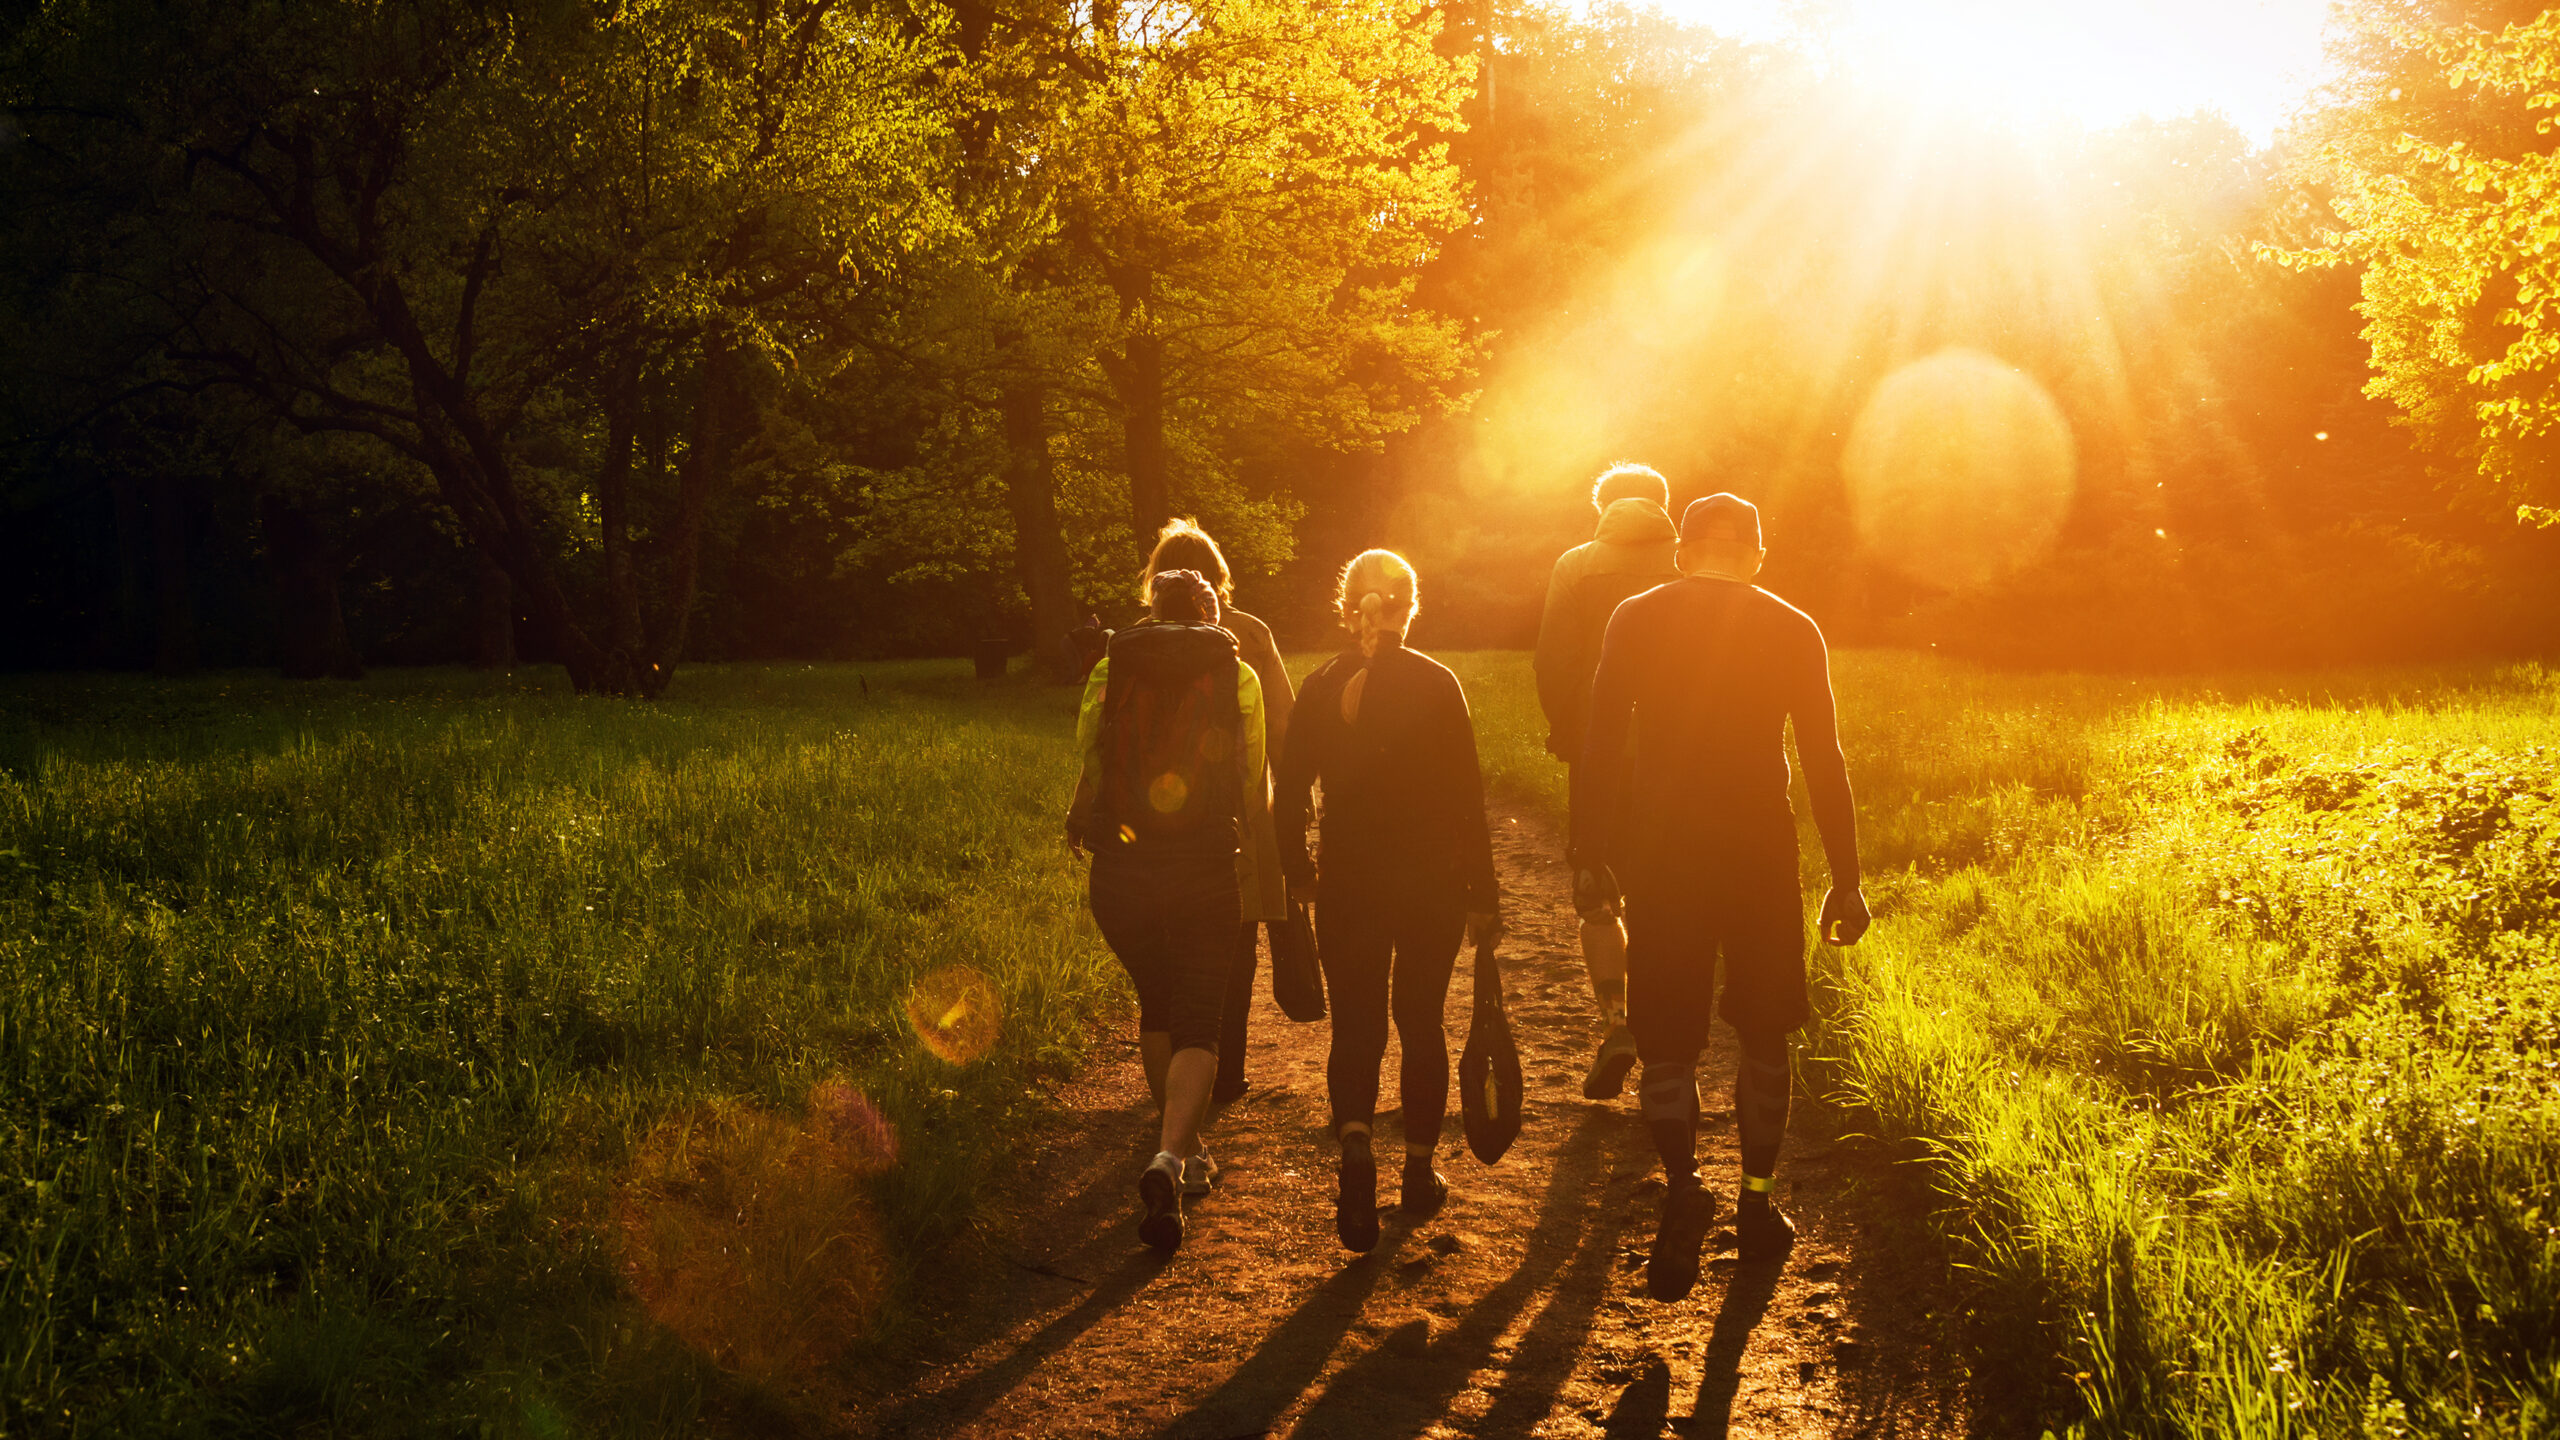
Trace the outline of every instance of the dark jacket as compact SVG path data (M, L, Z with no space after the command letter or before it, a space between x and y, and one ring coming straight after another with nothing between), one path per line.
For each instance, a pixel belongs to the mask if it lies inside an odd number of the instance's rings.
M1373 659L1348 651L1320 665L1300 688L1279 769L1274 814L1283 867L1293 881L1304 882L1317 874L1305 841L1311 787L1321 782L1324 800L1321 835L1327 886L1362 875L1405 886L1450 885L1473 913L1494 910L1498 896L1475 739L1463 689L1451 671L1416 651L1384 646ZM1341 711L1344 686L1367 669L1356 721L1346 722Z

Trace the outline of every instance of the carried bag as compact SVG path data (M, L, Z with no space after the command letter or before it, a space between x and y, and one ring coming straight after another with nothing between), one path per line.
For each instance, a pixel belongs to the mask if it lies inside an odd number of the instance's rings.
M1307 904L1294 898L1288 902L1288 918L1266 924L1271 954L1271 990L1275 1002L1290 1021L1305 1023L1323 1019L1326 1014L1325 988Z
M1507 1016L1494 942L1485 938L1476 946L1472 1019L1459 1067L1463 1125L1468 1147L1480 1162L1490 1165L1500 1160L1521 1131L1524 1088L1522 1068Z

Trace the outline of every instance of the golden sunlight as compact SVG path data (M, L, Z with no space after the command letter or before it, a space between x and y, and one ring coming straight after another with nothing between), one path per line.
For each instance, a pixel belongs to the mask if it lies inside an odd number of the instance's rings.
M2102 129L2143 114L2161 118L2218 109L2254 140L2266 141L2312 84L2320 66L2326 0L2138 0L2104 6L2035 0L1820 0L1809 6L1770 0L1664 0L1666 15L1747 38L1815 38L1817 49L1871 90L1916 109L1953 110L2022 125L2065 124Z

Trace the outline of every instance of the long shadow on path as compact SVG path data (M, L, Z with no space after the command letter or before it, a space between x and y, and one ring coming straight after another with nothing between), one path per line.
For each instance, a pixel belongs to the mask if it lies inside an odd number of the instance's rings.
M1620 1226L1595 1201L1607 1178L1604 1139L1612 1119L1606 1112L1586 1110L1556 1153L1522 1266L1469 1307L1447 1334L1432 1340L1428 1321L1416 1317L1333 1378L1290 1428L1293 1437L1410 1435L1440 1419L1482 1366L1499 1361L1495 1348L1530 1301L1553 1287L1546 1304L1512 1353L1518 1361L1506 1375L1501 1399L1475 1432L1486 1435L1526 1433L1510 1416L1543 1417L1573 1367L1580 1344L1606 1291ZM1266 1339L1251 1359L1213 1393L1159 1433L1155 1440L1194 1440L1254 1433L1272 1426L1319 1375L1351 1328L1384 1267L1368 1264L1343 1272Z
M1739 1266L1730 1280L1717 1315L1702 1364L1699 1389L1688 1434L1695 1437L1724 1437L1730 1432L1733 1408L1741 1383L1741 1362L1755 1331L1768 1312L1785 1266L1782 1260L1767 1260Z

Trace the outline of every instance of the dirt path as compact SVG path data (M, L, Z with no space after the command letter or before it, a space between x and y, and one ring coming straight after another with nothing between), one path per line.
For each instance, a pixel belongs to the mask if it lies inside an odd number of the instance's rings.
M1645 1296L1642 1268L1663 1184L1631 1099L1594 1105L1578 1095L1593 1033L1557 844L1532 817L1497 807L1496 849L1510 909L1505 981L1530 1086L1524 1133L1501 1165L1486 1168L1465 1152L1453 1102L1440 1164L1453 1189L1446 1209L1418 1227L1389 1211L1382 1243L1366 1258L1342 1250L1331 1233L1332 1148L1325 1134L1325 1024L1291 1025L1258 989L1247 1096L1228 1109L1208 1137L1223 1168L1218 1192L1194 1205L1184 1248L1165 1262L1135 1240L1134 1180L1153 1135L1132 1041L1067 1091L1071 1114L1028 1169L1002 1263L941 1317L948 1359L905 1374L901 1389L844 1417L852 1434L874 1436L1108 1436L1144 1440L1444 1436L1924 1436L1964 1432L1965 1411L1929 1344L1927 1267L1884 1242L1887 1203L1805 1105L1781 1165L1781 1194L1803 1234L1787 1262L1738 1266L1729 1229L1735 1136L1730 1110L1710 1108L1701 1154L1721 1197L1709 1268L1688 1300L1666 1307ZM1464 964L1449 1003L1452 1060L1466 1030ZM1722 1027L1706 1072L1727 1087L1735 1059ZM1396 1114L1380 1116L1380 1155L1400 1153ZM1382 1164L1382 1200L1394 1197L1394 1166Z

